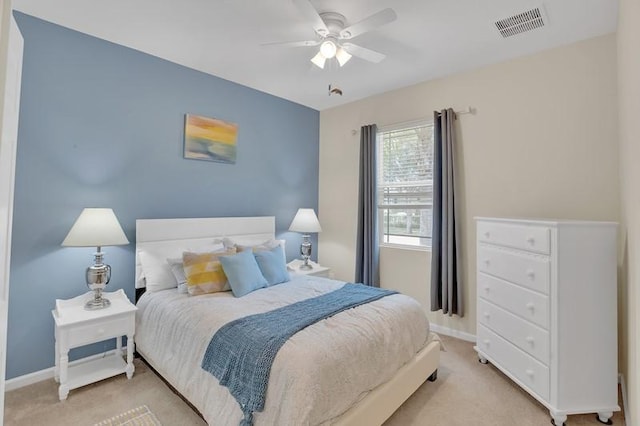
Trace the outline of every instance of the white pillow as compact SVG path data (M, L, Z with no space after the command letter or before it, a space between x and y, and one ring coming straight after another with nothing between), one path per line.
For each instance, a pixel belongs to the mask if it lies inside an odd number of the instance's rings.
M184 271L182 258L168 258L166 260L169 265L173 275L177 282L178 286L178 293L184 294L188 294L187 279Z
M246 239L240 238L234 239L228 238L224 238L222 242L226 248L231 248L236 247L240 251L251 248L255 251L260 250L269 250L279 246L281 247L286 260L286 247L285 249L286 240L278 239L271 239L267 240L259 239L252 239L250 238Z
M162 247L154 247L141 250L137 253L140 261L139 274L137 278L137 283L142 283L138 280L144 280L142 287L146 287L147 291L153 292L177 287L178 283L172 272L169 264L166 259L181 257L184 251L189 251L198 253L218 250L224 248L223 244L219 243L213 243L209 242L199 247L181 247L174 245L169 245Z
M169 265L173 275L177 282L178 287L182 284L186 284L187 280L184 270L182 258L167 258L166 260Z

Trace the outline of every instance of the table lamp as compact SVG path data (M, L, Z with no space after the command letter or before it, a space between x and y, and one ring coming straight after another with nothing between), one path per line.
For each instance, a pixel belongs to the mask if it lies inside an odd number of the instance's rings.
M300 265L300 269L307 270L313 269L309 262L309 258L311 257L312 249L312 245L309 233L314 233L321 232L321 227L317 217L313 209L309 208L300 208L297 212L289 228L290 231L299 232L303 234L303 239L300 250L304 262Z
M94 255L94 264L86 269L86 281L89 288L94 291L94 297L85 304L85 309L90 310L102 309L110 306L110 301L102 296L102 291L110 280L111 272L111 266L103 263L103 253L100 249L105 246L125 245L129 243L112 209L108 208L84 208L61 245L67 247L98 247Z

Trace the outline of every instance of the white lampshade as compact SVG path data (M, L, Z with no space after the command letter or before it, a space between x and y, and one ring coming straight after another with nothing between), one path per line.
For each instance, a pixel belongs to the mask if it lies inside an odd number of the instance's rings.
M321 227L317 217L313 209L309 208L300 208L297 213L292 222L289 228L290 231L305 233L312 233L321 232Z
M93 247L123 245L130 244L124 233L121 226L112 209L108 208L85 208L77 219L66 237L62 243L62 246L79 247Z
M311 62L320 68L323 69L326 61L326 58L321 54L323 53L319 52L311 59Z
M341 47L339 47L336 53L336 59L337 59L340 66L341 67L344 65L351 59L352 55L350 54L345 50Z

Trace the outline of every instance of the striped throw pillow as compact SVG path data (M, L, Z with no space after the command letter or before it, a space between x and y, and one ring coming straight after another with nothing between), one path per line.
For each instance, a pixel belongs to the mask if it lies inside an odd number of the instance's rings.
M183 266L187 282L187 290L190 295L198 295L226 291L230 289L227 278L224 272L219 259L222 256L235 254L237 249L233 248L222 251L203 253L183 252Z

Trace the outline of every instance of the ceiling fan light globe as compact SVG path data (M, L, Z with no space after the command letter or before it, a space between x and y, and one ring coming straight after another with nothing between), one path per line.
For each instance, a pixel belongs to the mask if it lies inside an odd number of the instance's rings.
M320 53L327 59L333 58L336 54L337 50L337 48L334 42L330 40L326 40L321 44L320 49Z
M341 47L337 50L336 54L336 58L340 66L341 67L345 65L352 57L352 55L350 54L345 50Z
M322 54L321 52L318 52L311 60L312 63L318 67L322 69L323 69L326 61L326 59Z

